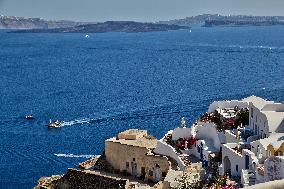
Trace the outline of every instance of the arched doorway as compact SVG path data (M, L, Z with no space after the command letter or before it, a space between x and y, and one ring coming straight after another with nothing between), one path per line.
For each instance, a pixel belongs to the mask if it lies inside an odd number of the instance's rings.
M231 172L231 163L229 158L227 157L229 156L225 156L223 160L224 172L225 174L228 173L230 174Z
M161 179L161 172L160 167L157 163L154 169L154 180L155 182L159 182Z
M133 161L131 163L131 167L132 171L131 169L132 176L136 177L137 175L137 163L135 162L135 158L133 158Z

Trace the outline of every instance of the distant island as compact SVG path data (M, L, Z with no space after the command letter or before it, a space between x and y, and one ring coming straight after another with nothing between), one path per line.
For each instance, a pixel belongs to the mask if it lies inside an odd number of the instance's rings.
M284 15L283 17L277 16L219 16L213 19L209 19L205 20L204 26L206 27L221 26L265 26L280 25L284 25Z
M166 21L160 21L156 23L165 24L173 24L183 26L187 26L198 25L206 27L223 26L263 26L280 25L284 25L284 16L257 16L235 15L231 15L225 16L217 14L203 14L201 15L189 17L182 19L178 19Z
M8 16L0 15L0 29L46 29L59 28L72 27L85 24L91 24L96 22L78 22L66 20L59 20L57 21L47 20L40 18L29 18L12 16Z
M64 20L55 21L45 20L41 18L29 18L10 16L0 16L0 29L12 29L12 33L83 33L93 33L116 32L126 32L130 33L135 32L144 32L163 31L174 30L187 29L192 26L216 27L217 26L263 26L280 25L284 25L284 16L257 16L235 15L224 16L217 14L203 14L196 16L189 17L182 19L178 19L166 21L152 22L148 23L129 21L109 21L100 23L94 22L79 22Z
M44 29L35 29L17 30L11 31L14 33L95 33L116 32L126 32L126 33L145 32L163 31L174 30L187 29L190 27L186 26L173 25L165 24L143 23L131 21L107 21L107 22L92 24L87 24L69 27L60 28Z

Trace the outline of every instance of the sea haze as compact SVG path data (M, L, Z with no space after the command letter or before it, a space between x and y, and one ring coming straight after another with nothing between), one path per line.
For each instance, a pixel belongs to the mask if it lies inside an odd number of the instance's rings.
M191 30L145 33L117 33L91 34L86 38L85 33L69 34L23 34L0 32L0 171L0 188L20 189L33 187L41 176L64 173L68 167L73 167L93 155L100 154L104 148L104 140L115 135L119 132L129 128L147 129L149 133L159 138L163 136L168 130L178 126L182 115L186 115L190 125L197 116L206 111L209 104L214 100L231 99L239 99L253 94L276 101L284 101L284 26L274 26L272 27L242 27L192 28ZM46 125L50 119L57 119L64 120L65 124L62 128L54 129L48 129ZM36 119L29 121L23 118L32 111Z

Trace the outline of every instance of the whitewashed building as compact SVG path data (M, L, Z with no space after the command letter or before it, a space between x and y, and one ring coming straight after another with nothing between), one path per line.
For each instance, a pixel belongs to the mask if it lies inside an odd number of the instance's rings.
M233 176L241 176L241 181L244 186L247 186L262 182L265 182L278 179L283 179L282 170L272 166L272 164L282 168L283 166L284 137L284 104L276 103L273 101L268 101L256 96L249 96L241 101L248 104L249 112L249 125L245 128L251 130L254 135L248 138L247 142L243 141L239 136L239 133L230 131L225 131L226 143L222 145L222 163L219 169L219 173L222 175L228 172ZM222 108L226 108L232 104L234 105L238 102L230 103L226 101L226 103L215 105L214 107L223 105Z
M256 96L252 96L247 98L249 102L250 100L249 107L249 124L248 128L250 128L253 132L255 136L256 137L252 137L251 141L256 139L259 138L264 138L268 137L272 133L280 133L284 132L284 104L278 103L273 102L275 101L268 101Z

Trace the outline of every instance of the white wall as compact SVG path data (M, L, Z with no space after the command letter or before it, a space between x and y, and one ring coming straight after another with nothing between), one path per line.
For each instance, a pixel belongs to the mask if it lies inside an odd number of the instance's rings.
M216 133L218 134L218 137L221 144L227 143L226 142L226 138L225 133L221 131L221 132Z
M268 104L264 107L263 107L262 111L273 111L280 112L284 112L284 104L278 103L274 103L272 104Z
M172 140L177 140L181 138L190 138L192 136L191 132L191 128L181 128L177 127L179 128L175 128L172 133Z
M260 163L263 163L266 158L267 154L266 153L266 149L267 147L262 145L259 140L252 142L251 145L251 150L255 155L257 159L258 159Z
M210 113L214 112L216 109L221 108L219 109L230 108L235 108L233 107L238 106L240 108L246 108L248 107L248 103L246 102L236 100L233 100L229 101L215 101L212 103L210 105L207 112Z
M237 144L233 143L229 143L227 144L223 144L222 147L222 164L224 169L225 167L224 162L224 158L227 156L229 158L231 165L231 175L234 176L241 176L241 173L242 169L245 169L245 161L242 155L240 154L239 154L230 148L237 146ZM236 170L236 165L238 165L238 173Z
M163 142L162 139L157 142L157 146L154 150L153 149L154 153L170 157L176 161L178 165L181 170L184 170L185 166L185 165L178 155L177 154L177 153L173 147Z
M248 155L249 157L249 169L253 169L254 170L253 164L254 162L256 167L259 163L258 159L257 158L253 152L251 150L247 149L243 149L243 153L242 154L245 162L245 155Z
M268 137L269 135L269 130L268 123L266 115L261 112L261 110L256 107L251 103L249 103L249 127L254 133L254 135L257 135L261 137L262 138Z
M203 160L205 160L209 162L209 153L206 148L207 148L206 144L204 140L198 140L196 143L196 145L193 145L190 149L186 150L183 150L183 153L190 155L192 155L199 159L200 159L200 153L198 151L198 145L200 148L201 144L202 141L203 145Z
M199 139L196 143L196 145L193 145L191 149L191 151L192 155L193 155L199 159L200 159L200 154L197 149L198 145L200 146L200 141Z
M242 138L240 136L240 139L237 139L235 134L232 133L231 130L225 130L225 134L226 142L224 143L232 143L243 142Z
M201 125L196 126L196 132L197 130L196 137L198 139L209 139L213 140L214 146L216 149L220 149L221 144L218 133L216 129L216 127L214 123L204 123Z

